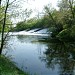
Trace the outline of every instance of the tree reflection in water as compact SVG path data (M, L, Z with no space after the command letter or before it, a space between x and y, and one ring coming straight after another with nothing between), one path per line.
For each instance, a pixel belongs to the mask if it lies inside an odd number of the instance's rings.
M75 69L75 42L71 42L67 43L63 42L60 42L56 43L48 43L48 49L46 50L44 54L46 54L44 56L46 57L41 57L40 59L45 62L46 62L46 66L49 68L50 68L54 69L55 67L55 65L59 65L59 75L74 75Z

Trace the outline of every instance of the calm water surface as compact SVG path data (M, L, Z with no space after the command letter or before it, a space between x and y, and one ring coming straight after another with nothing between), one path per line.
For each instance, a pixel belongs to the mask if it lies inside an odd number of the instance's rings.
M75 73L75 60L74 62L75 57L74 52L68 51L70 52L65 51L68 50L63 47L65 47L62 43L60 44L61 43L57 44L51 44L40 42L37 40L40 39L45 38L45 36L31 36L27 35L29 36L23 35L19 35L15 36L12 36L9 38L7 50L6 48L3 52L3 53L7 53L5 54L13 59L9 59L13 61L14 61L16 66L20 68L22 70L26 72L30 73L30 75L35 75L33 74L40 75L74 75Z

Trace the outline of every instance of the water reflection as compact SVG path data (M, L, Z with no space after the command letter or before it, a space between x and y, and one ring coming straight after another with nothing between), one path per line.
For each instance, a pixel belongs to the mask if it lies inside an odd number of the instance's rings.
M22 43L27 42L31 42L34 37L34 36L25 35L27 36L23 35L18 35L17 37L18 41L20 41ZM35 40L35 39L34 38L34 40Z
M8 51L7 55L8 56L10 56L11 55L13 59L9 59L17 64L15 64L15 65L22 70L26 72L30 73L30 75L32 74L33 75L36 73L38 75L45 75L50 74L50 70L49 70L45 67L44 63L42 63L39 59L39 57L43 55L44 50L47 48L46 44L39 42L38 43L38 39L41 39L42 37L42 36L25 36L19 35L21 36L18 35L16 36L11 36L8 42L8 44L11 44L11 48L13 48L13 50L9 49L11 50L9 52L7 47L6 51L4 53L7 51ZM43 37L44 38L44 35Z
M59 75L75 75L75 42L66 43L62 42L57 42L59 43L50 43L48 44L48 48L45 52L44 55L45 56L40 58L40 59L45 62L46 62L46 64L47 68L51 68L54 69L56 64L57 65L59 66Z
M19 40L21 43L25 43L30 42L35 43L39 41L37 40L40 40L48 37L46 36L41 36L29 35L17 35L18 42ZM41 42L40 41L40 43L41 43Z
M12 51L8 51L8 55L12 55L13 57L13 59L10 59L16 63L16 66L24 71L29 73L33 75L36 73L38 75L74 75L75 69L75 44L74 42L70 43L72 42L68 43L60 42L60 41L57 43L47 43L39 42L38 39L42 39L46 37L42 36L32 36L19 35L15 36L11 36L8 42L8 44L11 44L12 49L14 46L14 49L13 50L9 49ZM46 67L45 65L46 63ZM23 66L23 70L22 68Z

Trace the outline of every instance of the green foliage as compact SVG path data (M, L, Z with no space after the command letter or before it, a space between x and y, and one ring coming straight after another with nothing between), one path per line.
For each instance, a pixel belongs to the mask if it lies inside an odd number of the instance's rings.
M70 28L65 27L68 29L65 29L60 32L59 33L56 37L63 41L75 41L75 25L74 25Z
M29 29L30 31L30 29L39 28L45 28L49 27L49 22L50 24L49 20L50 21L48 17L43 17L45 18L37 19L33 19L35 18L31 19L27 20L28 21L24 21L17 23L17 24L15 28L15 31L20 31L28 29L27 30Z
M23 21L18 23L17 24L15 28L16 31L20 31L33 28L36 22L37 21L33 22L31 21L30 23L29 21L27 22Z
M71 35L69 34L71 34L71 30L69 29L65 29L60 32L59 33L56 37L63 41L67 41L67 40L71 39Z
M1 6L0 9L0 31L1 33L2 29L4 18L4 14L5 6ZM9 18L8 19L9 15L10 14L6 14L7 16L5 29L5 32L8 32L12 26L12 24Z
M74 8L75 8L75 4L70 1L66 0L61 0L61 2L59 4L59 9L61 9L55 12L55 10L53 15L51 14L52 17L50 17L54 19L52 19L55 23L56 24L52 26L53 28L51 36L53 38L57 38L61 40L62 41L69 41L73 40L74 42L75 38L74 40L75 34L75 15L74 17L75 13ZM75 0L73 0L73 1L74 1Z
M0 58L0 75L29 75L20 70L13 64L12 63L11 61L4 56L1 55Z
M58 2L58 6L60 9L60 11L63 11L68 9L69 8L69 4L68 0L61 0Z
M23 22L19 22L16 27L17 27L17 31L18 29L19 31L24 29L24 25L23 27L24 23Z
M71 35L74 39L75 37L75 25L73 25L71 29Z

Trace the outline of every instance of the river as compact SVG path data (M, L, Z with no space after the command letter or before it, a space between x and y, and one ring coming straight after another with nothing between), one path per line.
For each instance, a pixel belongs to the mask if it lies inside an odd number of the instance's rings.
M7 57L10 58L11 61L14 62L15 65L20 69L24 71L29 73L31 75L74 75L75 71L75 64L74 57L75 57L73 53L75 53L70 51L68 52L63 48L65 47L62 43L60 44L61 43L57 44L50 44L43 42L37 41L40 39L46 38L48 36L32 35L15 35L13 36L8 37L8 40L6 48L3 50L3 54L6 54Z

